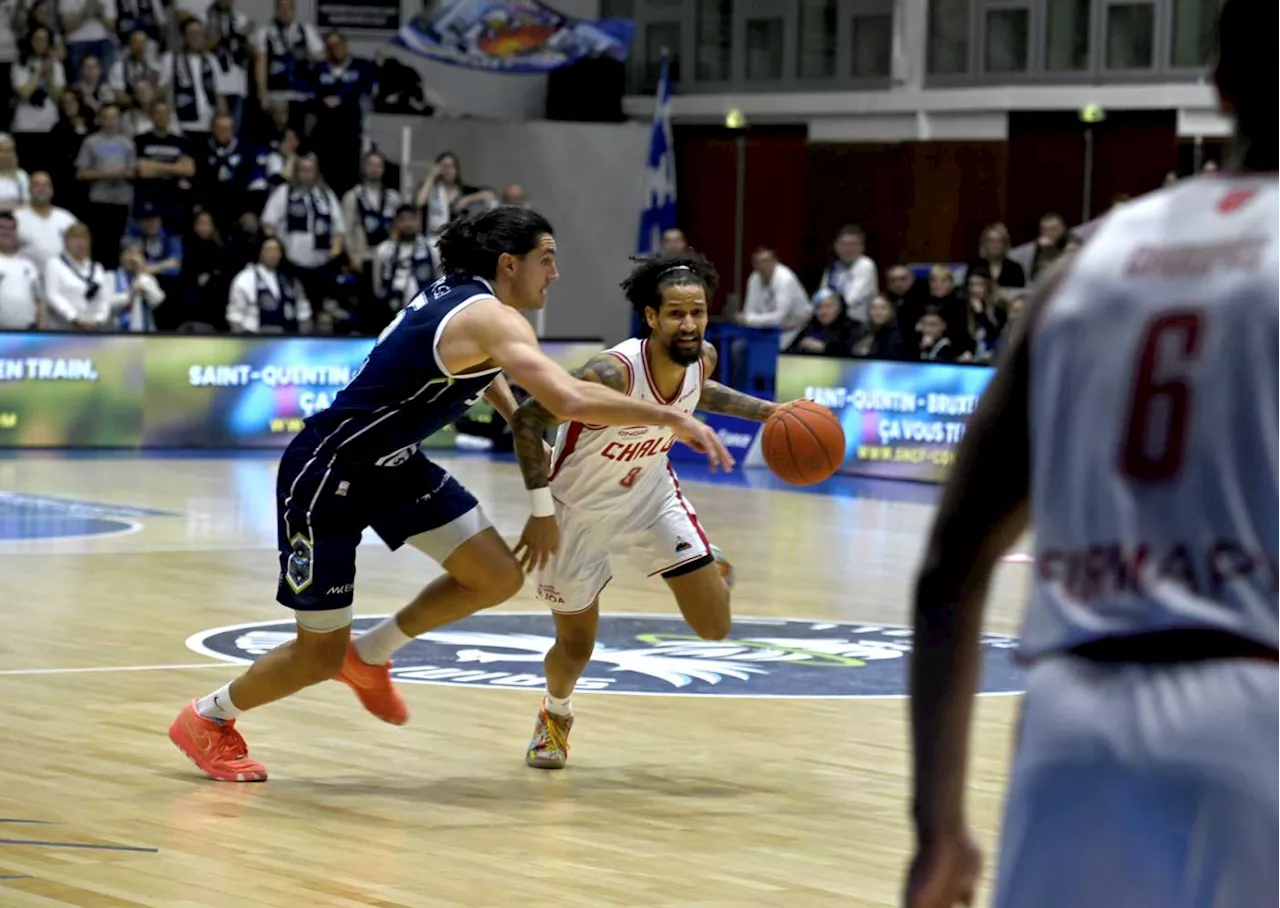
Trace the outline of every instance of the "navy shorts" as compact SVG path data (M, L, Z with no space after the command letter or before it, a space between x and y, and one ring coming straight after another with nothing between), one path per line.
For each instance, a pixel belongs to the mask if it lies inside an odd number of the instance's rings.
M460 543L488 525L475 497L450 474L418 452L396 467L342 464L327 453L314 457L315 444L303 432L284 452L277 479L277 525L280 568L276 601L295 610L312 611L345 608L353 602L356 551L366 527L372 527L393 552L411 538L436 531L437 540L428 535L419 547L441 562Z

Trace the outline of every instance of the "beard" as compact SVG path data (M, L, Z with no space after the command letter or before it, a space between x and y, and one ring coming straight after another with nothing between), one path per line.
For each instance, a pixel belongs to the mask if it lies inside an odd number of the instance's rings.
M681 344L678 338L672 338L666 342L665 347L670 359L677 364L686 367L695 364L701 358L703 346L703 335L698 335L695 343Z

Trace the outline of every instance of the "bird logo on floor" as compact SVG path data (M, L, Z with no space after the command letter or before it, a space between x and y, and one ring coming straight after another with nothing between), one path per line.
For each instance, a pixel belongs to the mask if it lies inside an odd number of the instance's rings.
M875 624L782 618L735 617L729 638L718 641L700 640L677 615L601 612L596 650L576 690L615 694L779 698L852 698L905 696L911 633L907 628ZM392 671L395 682L539 691L545 686L542 659L554 640L553 619L548 611L483 613L420 636L397 653ZM227 662L248 663L295 637L293 621L274 621L215 628L193 635L186 643L195 652ZM1024 691L1024 672L1013 659L1017 638L985 634L981 640L984 656L980 692L988 694L1012 694ZM371 628L380 618L364 617L355 620L354 634Z

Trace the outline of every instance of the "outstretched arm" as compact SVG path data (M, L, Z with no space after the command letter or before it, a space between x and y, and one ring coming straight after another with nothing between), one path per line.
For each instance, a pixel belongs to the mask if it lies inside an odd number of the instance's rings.
M711 380L705 380L697 409L709 412L761 422L765 421L777 408L777 404L748 395ZM712 344L704 343L703 354L704 374L713 374L718 363L718 355Z
M498 375L484 393L484 397L503 418L509 425L518 406L511 389L504 376Z
M510 420L516 456L527 488L531 491L549 486L549 466L543 443L545 430L564 421L536 399L531 397L518 407ZM628 386L628 366L613 354L603 353L595 356L582 366L568 373L575 378L605 386L621 393L625 392Z

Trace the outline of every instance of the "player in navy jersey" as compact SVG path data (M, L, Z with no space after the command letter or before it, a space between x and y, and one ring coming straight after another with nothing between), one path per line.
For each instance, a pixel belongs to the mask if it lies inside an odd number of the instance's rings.
M438 243L444 274L394 318L357 373L328 408L313 415L282 456L277 482L279 560L278 602L295 611L297 638L271 651L230 684L187 705L170 727L170 738L207 776L220 781L263 781L267 770L248 756L246 744L235 728L235 716L335 676L351 686L367 709L391 724L404 724L408 710L390 680L390 654L417 635L507 600L520 589L524 576L520 563L467 489L422 454L418 443L458 418L483 395L508 419L516 407L503 370L559 417L604 425L665 425L685 443L707 454L713 468L731 469L734 463L714 432L687 412L640 400L573 377L544 354L523 311L544 307L548 287L557 277L554 233L544 218L529 209L504 207L451 224ZM351 637L356 550L365 527L371 527L393 551L407 543L440 563L446 570L403 609L354 641ZM534 518L555 513L549 492L544 488L531 497Z
M949 908L974 901L981 860L963 810L969 722L979 677L983 600L996 563L1033 520L1035 560L1019 654L1029 667L1006 803L993 906L1003 908L1272 908L1277 898L1280 675L1277 600L1280 295L1280 196L1277 185L1277 70L1275 8L1257 0L1226 0L1220 12L1215 78L1223 112L1237 121L1230 163L1219 173L1188 179L1113 209L1086 243L1033 294L1021 327L972 419L944 494L917 583L911 685L917 848L904 891L907 908Z

